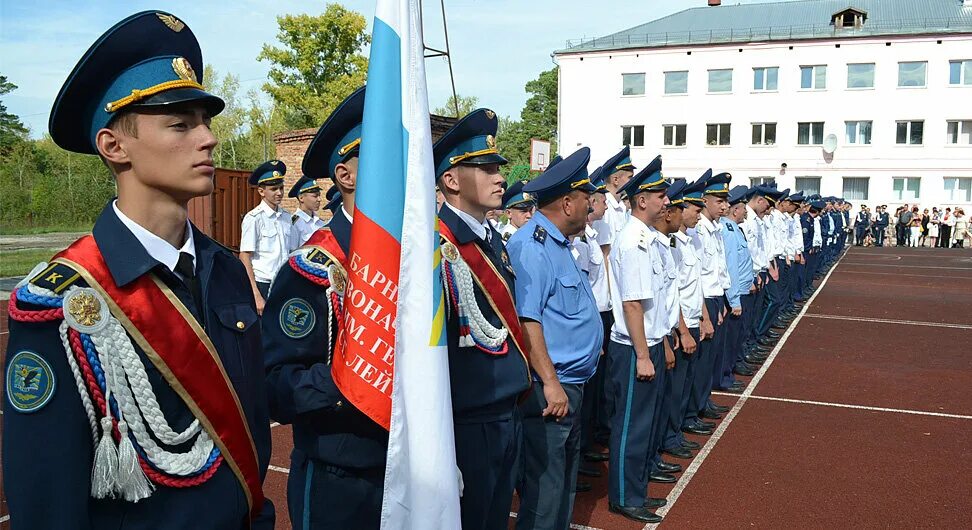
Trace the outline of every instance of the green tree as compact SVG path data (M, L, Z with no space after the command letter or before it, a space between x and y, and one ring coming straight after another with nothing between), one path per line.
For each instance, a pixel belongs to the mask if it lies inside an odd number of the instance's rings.
M557 153L556 137L557 131L557 109L558 69L555 67L539 74L537 78L526 83L525 90L529 96L520 114L520 119L500 118L497 143L501 153L512 162L503 169L508 172L517 166L529 165L530 147L531 138L546 140L551 142L551 153Z
M459 118L463 117L479 107L479 98L475 96L466 96L458 95L458 97L450 95L445 104L441 107L436 108L432 113L441 116ZM459 111L458 116L456 113L457 106Z
M366 32L367 23L363 16L338 4L328 3L323 15L288 15L277 17L279 31L277 38L283 47L264 45L257 59L270 61L269 83L263 86L279 107L288 128L318 127L335 107L354 90L364 84L367 72L367 59L362 53L363 48L370 43L370 37Z
M6 107L0 99L0 153L8 153L13 147L17 143L26 139L28 132L19 117L8 112ZM8 81L6 76L0 74L0 96L3 96L18 88L16 85Z

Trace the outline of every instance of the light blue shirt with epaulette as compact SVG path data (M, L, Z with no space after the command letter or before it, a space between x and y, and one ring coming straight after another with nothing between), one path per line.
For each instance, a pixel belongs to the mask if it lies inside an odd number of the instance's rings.
M594 375L603 339L603 329L593 293L585 275L574 261L569 241L551 221L538 211L529 222L519 229L508 241L507 248L516 277L515 288L517 312L521 318L537 321L541 324L548 354L562 383L575 384L586 382Z

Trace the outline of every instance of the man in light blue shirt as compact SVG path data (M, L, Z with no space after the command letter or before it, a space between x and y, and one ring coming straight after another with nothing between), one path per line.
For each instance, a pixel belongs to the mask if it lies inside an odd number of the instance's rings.
M731 284L726 293L731 312L727 315L726 352L727 358L734 361L741 355L743 341L747 335L747 323L752 323L750 316L753 311L755 298L753 294L755 273L752 258L746 236L740 226L746 220L749 209L746 204L750 195L747 186L737 186L731 190L728 199L730 206L728 216L721 219L724 229L723 236L725 244L726 262ZM732 362L727 362L722 365L721 380L716 382L719 387L730 388L734 382Z
M570 525L581 442L581 408L584 384L595 374L603 335L602 325L593 293L586 276L575 263L569 237L584 231L590 209L590 197L596 188L591 183L586 169L590 155L589 148L582 148L524 186L523 190L537 200L538 208L532 219L510 237L507 248L516 278L515 286L516 302L535 383L528 397L520 406L523 424L522 470L518 489L520 501L517 529L564 529Z

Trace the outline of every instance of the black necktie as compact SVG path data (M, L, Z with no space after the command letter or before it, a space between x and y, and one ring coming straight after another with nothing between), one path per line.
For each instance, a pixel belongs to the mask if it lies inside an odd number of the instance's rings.
M179 259L176 266L176 272L182 276L183 281L189 289L197 314L201 313L202 301L201 291L198 279L195 274L194 263L194 259L192 255L186 252L180 252Z

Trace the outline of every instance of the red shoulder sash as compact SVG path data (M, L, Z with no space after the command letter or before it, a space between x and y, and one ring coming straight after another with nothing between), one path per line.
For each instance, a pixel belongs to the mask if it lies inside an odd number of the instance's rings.
M332 260L345 267L347 258L345 252L342 250L335 237L329 228L323 227L314 232L304 245L306 247L314 247L320 249L330 256Z
M89 235L80 239L56 256L53 261L63 263L77 271L85 281L105 298L111 311L211 436L243 487L250 509L251 519L259 514L264 500L256 449L237 395L222 365L215 347L200 325L173 292L153 274L145 274L123 288L116 286L94 238Z

